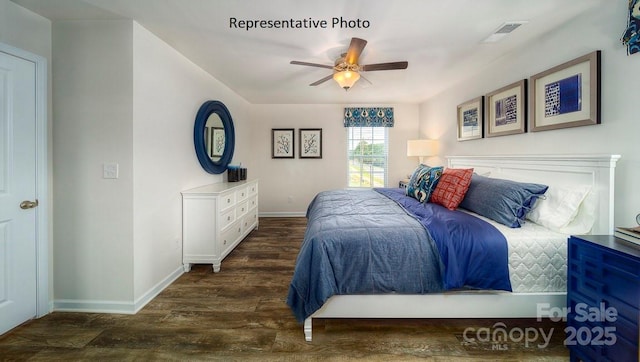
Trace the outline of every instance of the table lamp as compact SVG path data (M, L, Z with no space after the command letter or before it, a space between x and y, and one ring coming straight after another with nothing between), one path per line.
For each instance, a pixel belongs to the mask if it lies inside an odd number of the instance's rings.
M407 157L418 157L421 164L423 163L425 157L433 156L437 155L437 140L419 139L421 140L407 140Z

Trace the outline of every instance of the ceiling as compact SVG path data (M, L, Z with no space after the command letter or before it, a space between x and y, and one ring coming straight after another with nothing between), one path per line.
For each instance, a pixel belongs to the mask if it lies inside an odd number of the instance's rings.
M376 103L418 103L473 75L498 59L522 47L594 7L611 0L398 0L325 0L321 1L267 0L11 0L16 3L54 21L86 19L133 19L177 50L248 101L255 104ZM361 80L347 93L332 80L314 87L308 85L332 73L330 69L292 65L288 63L293 60L331 65L347 49L352 36L366 39L368 43L360 58L360 65L407 60L410 66L405 70L379 71L362 73L371 83ZM277 29L243 29L230 27L230 18L241 20L327 20L327 28ZM504 23L512 21L528 22L497 43L481 43ZM333 19L368 21L368 27L331 26Z

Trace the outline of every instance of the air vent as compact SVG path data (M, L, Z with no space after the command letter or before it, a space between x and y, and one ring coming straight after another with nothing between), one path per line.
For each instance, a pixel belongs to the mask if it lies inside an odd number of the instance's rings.
M525 21L510 21L512 22L507 22L503 24L492 34L481 42L485 43L494 43L499 41L509 34L522 25L528 23Z
M495 33L501 34L505 33L510 33L523 24L521 23L506 23L502 25Z

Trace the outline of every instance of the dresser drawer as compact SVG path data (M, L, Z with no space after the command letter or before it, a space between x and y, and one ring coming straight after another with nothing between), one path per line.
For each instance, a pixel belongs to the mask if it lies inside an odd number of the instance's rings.
M248 203L248 209L251 210L255 209L257 207L258 201L257 195L249 198Z
M610 348L603 352L603 353L608 360L615 361L636 361L640 360L640 352L638 352L638 341L637 337L634 339L630 339L628 335L626 335L619 329L617 329L616 332L617 339L615 344L615 348Z
M220 229L223 230L225 229L236 220L236 209L232 208L221 213L219 223L220 221Z
M246 200L248 196L248 188L240 188L236 193L236 198L237 202L240 202Z
M246 202L242 202L237 205L236 210L237 218L239 219L246 214L247 214L248 210L248 203Z
M228 248L232 247L236 240L240 237L241 233L241 222L237 222L232 224L229 228L221 233L220 241L220 245L221 255L225 255Z
M253 183L247 187L247 192L249 197L250 196L257 195L258 193L258 185L257 183Z
M236 203L236 193L234 192L229 192L222 195L221 194L220 201L220 210L222 211L234 206Z
M618 313L632 319L637 319L640 299L640 263L632 258L612 251L606 248L596 245L592 245L582 242L571 242L571 249L569 281L571 291L579 294L588 299L587 302L598 304L603 301L617 309Z
M257 223L258 219L257 210L252 210L254 211L249 212L249 214L243 217L242 222L242 228L243 232L247 232L246 231L254 228Z

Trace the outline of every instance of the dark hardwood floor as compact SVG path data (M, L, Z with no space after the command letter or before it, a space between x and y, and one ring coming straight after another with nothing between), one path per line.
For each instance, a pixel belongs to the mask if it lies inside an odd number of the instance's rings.
M27 323L0 337L0 360L93 360L97 361L168 360L285 360L289 361L338 360L393 360L476 361L499 360L557 361L568 360L568 351L563 344L563 323L541 322L526 319L510 320L326 320L314 322L313 343L305 342L302 327L297 324L285 302L295 260L306 226L305 218L261 218L259 230L255 231L223 261L220 273L213 274L210 266L198 265L181 277L135 315L123 315L55 312ZM513 331L511 340L500 344L484 341L486 336L477 331L495 331L501 321L508 331ZM518 331L533 333L533 329L552 335L548 347L538 348L544 341L540 335L535 342L518 341ZM479 337L474 341L464 338L465 330L473 331L466 336Z

